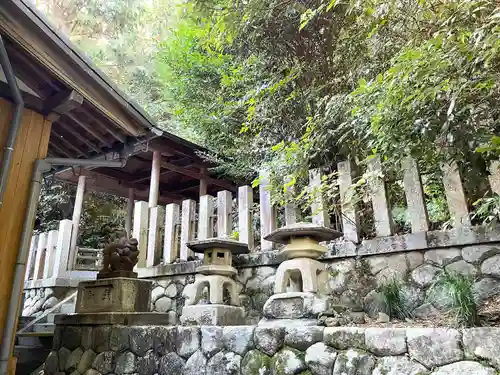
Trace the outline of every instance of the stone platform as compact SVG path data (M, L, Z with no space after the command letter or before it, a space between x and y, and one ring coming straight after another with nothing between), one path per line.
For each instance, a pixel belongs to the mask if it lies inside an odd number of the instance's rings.
M241 307L218 304L202 305L198 305L184 306L181 318L181 323L184 325L212 325L216 326L237 325L243 324L244 320L244 309Z

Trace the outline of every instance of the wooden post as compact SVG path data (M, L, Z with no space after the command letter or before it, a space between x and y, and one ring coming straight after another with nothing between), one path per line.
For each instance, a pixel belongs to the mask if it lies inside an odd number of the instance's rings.
M133 237L138 240L139 258L138 263L136 267L141 268L146 267L146 263L148 244L148 227L149 213L148 202L142 201L136 201L135 204L134 212L133 233Z
M170 264L174 262L179 256L178 249L178 231L177 229L180 216L180 208L178 204L173 203L166 206L165 223L164 249L163 254L164 264Z
M253 189L249 186L242 186L238 188L238 218L239 242L246 243L250 251L254 250L253 219L253 214L252 210L253 202Z
M428 216L420 172L416 160L411 157L407 157L403 161L404 176L403 181L410 220L411 220L411 225L412 233L420 232L429 230L429 223Z
M153 208L158 205L159 187L160 174L161 166L161 153L158 151L154 151L153 154L152 165L150 185L149 200L149 208Z
M152 267L160 264L160 260L162 253L161 249L162 241L162 235L164 227L165 219L165 209L161 205L156 207L150 208L150 217L149 224L148 243L146 265L148 267Z
M56 251L58 235L58 230L51 230L48 234L46 248L45 264L44 266L43 279L45 279L53 277L54 263L56 255Z
M125 225L127 236L130 237L132 236L133 222L134 203L135 201L135 192L134 188L129 188L128 191L127 211L127 215Z
M198 239L201 240L214 237L213 223L214 211L214 197L210 195L204 195L200 197L199 217L198 226Z
M188 258L193 256L193 252L185 245L194 239L194 225L195 221L196 201L189 199L182 202L181 230L180 258L182 260L187 260Z
M86 180L86 176L82 175L79 176L77 189L72 219L73 224L73 228L71 240L69 260L69 266L71 270L73 268L76 260L77 252L77 247L80 221L83 208Z
M489 170L490 174L488 177L490 185L492 192L497 194L500 195L500 161L492 161L489 167Z
M230 236L232 232L232 195L230 191L219 191L217 195L217 237L222 238L226 238Z
M330 220L328 210L325 206L324 199L320 190L321 184L322 183L321 176L321 171L318 169L314 169L309 171L309 185L314 195L314 199L311 205L312 217L312 222L318 225L328 227L330 226Z
M199 196L202 197L208 194L208 182L206 178L207 173L206 168L203 167L201 170L201 174L199 190Z
M260 216L261 238L261 250L264 251L272 250L275 245L271 242L266 240L263 238L276 229L276 210L271 201L271 195L269 189L269 175L267 171L262 171L261 173L259 190L260 202Z
M32 235L27 263L27 268L25 272L25 281L27 281L34 276L34 265L38 240L38 235Z
M456 162L442 165L444 188L447 200L449 212L455 227L466 225L467 226L471 224L469 216L468 208L459 170Z
M360 241L359 232L359 216L353 201L354 197L354 191L352 187L352 164L350 160L337 163L338 174L339 194L340 194L342 217L342 225L344 237L346 239L357 243Z
M43 275L43 271L45 258L45 254L47 242L47 233L41 233L39 236L36 255L35 260L34 274L33 279L34 280L42 279Z
M296 223L299 221L300 213L296 206L292 203L290 202L286 204L285 205L285 225L288 226L292 224ZM289 186L287 187L289 195L289 196L293 197L294 195L294 188L293 186ZM287 178L285 182L288 183L290 182L290 178Z
M390 207L387 194L385 181L379 176L382 174L382 170L380 158L377 156L368 161L368 170L372 175L369 182L370 188L370 192L374 214L375 228L377 236L389 236L393 234L393 222L390 210Z
M52 273L52 277L57 278L65 278L68 272L73 265L73 263L69 263L70 246L73 228L73 224L71 220L63 220L59 222L59 226L54 261Z

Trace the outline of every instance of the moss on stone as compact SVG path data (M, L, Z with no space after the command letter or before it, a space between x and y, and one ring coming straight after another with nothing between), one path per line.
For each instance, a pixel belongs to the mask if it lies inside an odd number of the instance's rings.
M265 374L269 372L270 368L271 357L263 353L258 350L250 350L244 357L242 361L242 366L241 364L242 372L246 375L261 375L261 369L264 369Z

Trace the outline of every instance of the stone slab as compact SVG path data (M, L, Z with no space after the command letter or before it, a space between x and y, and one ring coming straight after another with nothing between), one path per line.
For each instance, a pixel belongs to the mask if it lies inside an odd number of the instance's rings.
M153 282L146 280L142 280L130 278L114 278L80 282L79 282L76 306L76 313L125 312L148 312L150 308L151 292Z
M265 240L283 244L288 244L291 237L309 237L320 242L331 241L342 236L342 233L323 226L314 224L300 222L302 223L296 223L277 229L265 236Z
M213 325L217 326L240 325L244 325L244 309L240 307L216 304L209 305L200 305L184 306L180 320L183 325Z
M122 313L85 313L73 314L55 315L55 325L75 325L79 326L88 325L124 325L128 326L137 325L170 325L169 314L153 312L126 312Z
M328 310L329 305L327 299L319 297L312 293L298 292L289 292L272 295L265 303L263 309L263 317L270 319L304 319L302 318L316 319L319 314Z
M216 249L216 248L229 250L232 254L243 254L249 252L247 244L234 240L229 239L215 238L209 238L211 239L200 240L188 242L186 246L194 252L197 253L204 253L205 250Z
M120 278L137 278L138 274L137 273L133 271L121 270L116 270L118 271L102 272L101 271L97 273L97 280L103 279Z

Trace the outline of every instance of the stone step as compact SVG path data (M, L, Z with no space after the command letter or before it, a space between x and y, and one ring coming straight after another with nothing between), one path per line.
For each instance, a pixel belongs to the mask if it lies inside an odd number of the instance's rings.
M14 349L14 354L16 358L17 362L16 367L16 374L24 375L33 374L37 375L40 371L36 372L34 371L38 369L40 370L51 349L43 346L34 348L33 346L16 345Z
M52 323L38 323L33 325L33 332L51 332L53 333L55 329L55 325Z

